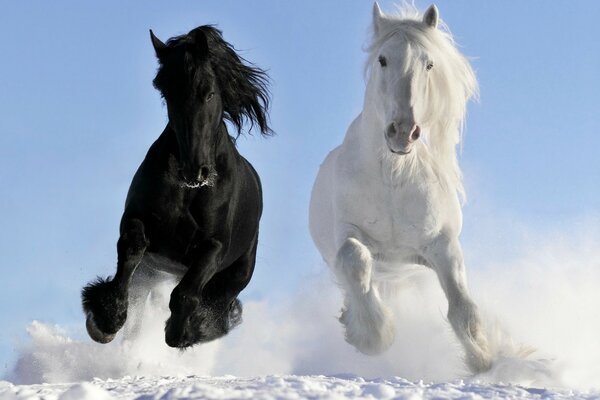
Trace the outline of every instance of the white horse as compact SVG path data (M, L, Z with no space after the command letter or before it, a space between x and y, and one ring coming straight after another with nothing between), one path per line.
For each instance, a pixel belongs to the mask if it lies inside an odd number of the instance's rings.
M389 348L395 337L391 311L383 301L381 290L387 280L406 269L408 264L426 265L435 271L449 303L448 320L466 351L466 363L473 372L485 371L491 367L491 356L475 304L468 293L462 252L458 237L462 223L461 200L463 189L455 148L459 142L468 99L478 93L477 81L468 61L456 48L450 33L438 27L438 9L432 4L422 16L398 16L384 15L376 2L373 9L373 36L366 69L368 77L363 110L351 124L341 145L331 151L321 166L313 188L310 209L310 228L313 239L326 262L332 269L344 293L344 305L340 319L345 328L346 341L365 354L377 354Z

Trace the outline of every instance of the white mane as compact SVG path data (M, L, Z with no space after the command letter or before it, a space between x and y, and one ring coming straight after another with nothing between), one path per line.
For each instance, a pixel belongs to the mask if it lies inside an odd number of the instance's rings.
M461 199L465 198L462 176L457 160L456 147L461 141L467 102L471 97L478 98L478 84L474 73L468 61L457 49L452 35L445 24L441 23L438 28L431 28L422 23L422 16L414 7L405 5L394 15L387 14L375 33L374 27L370 45L366 48L369 53L365 70L366 78L370 78L370 69L377 61L377 56L382 45L398 35L402 35L411 46L425 48L435 58L435 66L429 74L431 90L427 100L426 113L423 121L418 121L424 127L422 138L418 144L417 157L397 157L386 150L382 150L382 157L391 161L394 173L414 175L417 167L430 166L446 190L455 190ZM410 50L406 57L410 57Z

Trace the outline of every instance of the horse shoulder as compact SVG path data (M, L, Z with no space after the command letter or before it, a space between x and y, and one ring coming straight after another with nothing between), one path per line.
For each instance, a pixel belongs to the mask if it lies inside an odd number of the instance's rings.
M166 130L150 147L144 159L139 166L133 177L126 197L124 217L131 214L136 214L138 218L144 217L144 221L148 218L153 219L169 215L173 209L180 207L184 199L181 194L180 185L177 179L177 162L172 153L172 144ZM180 205L175 208L174 204Z
M225 245L224 264L228 264L241 256L255 239L262 211L262 190L259 176L251 163L236 151L235 156L230 157L226 170L224 181L218 181L214 197L200 205L204 210L210 214L210 223L214 228L212 232L221 236Z
M352 227L353 235L357 235L356 230L360 231L362 236L371 238L374 242L385 240L392 232L391 221L389 217L389 211L392 206L391 198L386 192L376 171L370 168L365 168L352 153L340 148L340 153L336 159L335 172L335 178L332 185L333 191L333 205L336 223L336 237L342 241L348 234L348 227Z

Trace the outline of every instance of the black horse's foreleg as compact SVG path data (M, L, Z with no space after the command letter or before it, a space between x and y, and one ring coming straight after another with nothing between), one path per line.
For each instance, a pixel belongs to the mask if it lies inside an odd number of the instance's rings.
M201 342L207 342L218 338L227 334L230 330L241 322L242 308L237 296L247 285L253 273L256 253L256 238L247 252L226 268L216 272L220 262L211 251L205 252L200 261L213 263L204 264L204 268L190 269L172 293L170 302L171 316L167 322L165 333L166 342L169 346L183 348ZM220 246L215 246L213 250L220 249Z
M239 294L249 283L253 274L255 265L257 246L257 237L247 251L247 252L226 269L215 274L205 287L203 294L204 302L209 306L220 312L225 322L225 327L228 332L242 322L242 303L236 298Z
M100 343L109 343L124 324L127 317L128 297L128 290L131 279L145 252L147 244L143 223L137 219L123 221L121 228L121 234L117 244L118 258L117 271L113 279L105 279L99 278L94 282L87 285L82 292L82 298L83 308L87 318L86 325L88 333L92 339Z
M190 266L188 270L174 290L174 293L179 293L182 295L190 295L199 293L206 284L212 277L218 269L221 262L223 244L219 241L215 239L210 239L196 244L190 253Z
M198 315L201 310L201 293L204 286L216 272L221 261L221 253L223 246L221 242L215 239L209 239L196 244L189 256L191 265L171 294L169 305L171 316L167 322L165 330L165 339L167 344L172 347L186 347L196 342L192 338L190 325L195 325L194 316Z

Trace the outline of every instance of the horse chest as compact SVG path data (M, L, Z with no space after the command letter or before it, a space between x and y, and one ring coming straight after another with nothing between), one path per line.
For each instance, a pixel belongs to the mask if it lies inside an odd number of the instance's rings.
M352 215L352 224L357 226L373 240L383 245L394 247L400 244L412 246L422 242L424 237L436 230L439 219L438 212L432 200L432 194L416 185L407 184L394 186L383 185L376 181L364 181L361 185L357 185L346 193L348 215Z
M436 224L438 211L431 200L431 193L413 185L407 185L407 187L401 188L388 188L386 195L391 201L390 215L393 227L393 238L398 240L410 238L415 241L419 241L425 235L433 230Z
M215 227L218 223L214 203L209 199L199 195L198 191L205 188L183 190L178 186L166 184L164 190L152 196L145 197L146 201L144 211L144 221L150 245L150 251L163 255L173 260L181 260L187 253L192 243L212 237Z

